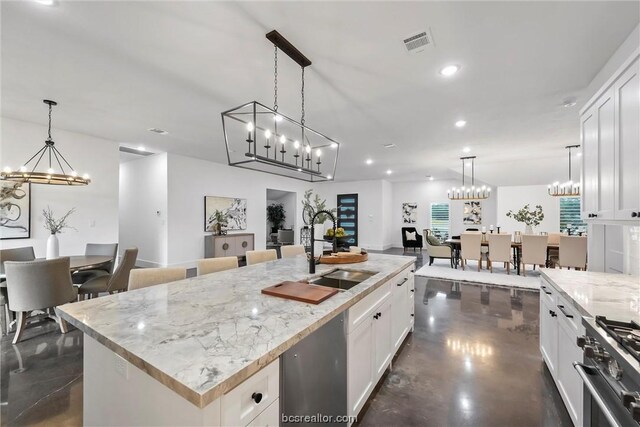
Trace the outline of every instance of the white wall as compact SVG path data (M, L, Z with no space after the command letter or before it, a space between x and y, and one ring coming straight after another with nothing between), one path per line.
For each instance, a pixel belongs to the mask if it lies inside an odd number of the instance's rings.
M298 201L301 201L305 190L311 188L311 184L301 181L224 165L198 159L172 154L168 154L168 247L166 265L183 265L187 267L195 267L195 261L204 256L204 196L238 197L247 199L247 229L242 232L255 233L255 249L264 249L266 244L266 208L267 204L266 193L267 188L296 192ZM302 225L301 209L298 209L294 223L296 235ZM291 225L291 218L287 218L287 225Z
M530 210L534 210L536 205L541 205L544 213L544 219L539 226L534 228L534 232L559 232L560 224L559 198L550 196L548 194L547 186L541 185L533 185L531 186L506 186L498 187L497 192L497 225L501 225L501 231L513 232L518 231L524 232L525 225L514 220L506 216L506 213L511 210L516 211L528 204Z
M167 153L162 153L123 163L120 168L120 210L119 214L120 228L119 238L121 250L131 247L137 247L139 251L137 265L146 267L163 266L168 263L168 227L167 220L168 208Z
M69 222L77 230L65 230L59 237L61 255L75 255L84 253L86 243L112 243L118 241L118 170L119 166L118 145L114 142L94 137L53 128L52 135L58 149L80 174L88 173L93 181L87 186L62 186L31 184L31 239L0 240L0 248L9 248L25 246L33 246L37 257L44 257L46 253L46 241L49 235L43 226L42 210L49 205L56 216L60 216L72 208L76 208L76 212L70 217ZM2 117L0 149L0 165L17 169L43 146L47 133L46 126Z
M450 229L450 235L458 235L467 228L474 226L463 224L463 217L464 201L450 201L447 196L447 189L461 185L459 181L437 180L433 181L422 181L393 183L393 200L391 205L393 212L391 229L394 247L402 247L402 237L400 231L403 226L411 226L402 222L402 203L417 202L417 222L414 227L421 233L424 228L431 228L430 208L432 203L449 203ZM482 200L482 222L478 227L491 225L496 223L496 197L495 192L488 199Z

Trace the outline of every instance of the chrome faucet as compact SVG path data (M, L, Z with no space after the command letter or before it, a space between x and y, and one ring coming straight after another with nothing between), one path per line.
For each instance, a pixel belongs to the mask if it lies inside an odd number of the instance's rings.
M314 224L317 216L321 214L327 214L331 218L333 226L333 252L337 252L336 226L336 219L334 215L330 211L324 210L320 210L312 217L311 222L311 249L309 261L309 273L314 274L316 270L315 268L316 264L314 253L314 244L315 240L314 229Z

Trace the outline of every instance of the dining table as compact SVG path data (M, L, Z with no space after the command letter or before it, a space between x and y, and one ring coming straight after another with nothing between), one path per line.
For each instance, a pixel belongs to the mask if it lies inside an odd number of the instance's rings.
M97 255L72 255L74 256L69 256L70 260L70 272L82 271L87 270L95 269L103 267L113 261L113 257L109 256ZM0 282L0 287L6 287L6 281ZM4 279L6 274L0 274L0 279ZM36 260L45 260L45 258L36 258Z
M444 241L445 243L451 245L452 249L452 254L454 267L457 269L460 260L461 240L458 238L450 238ZM522 249L522 243L513 241L511 243L511 247L513 251L513 261L518 275L520 275L520 264ZM547 243L547 249L546 266L549 267L550 253L552 249L559 249L559 243ZM488 247L489 243L483 240L480 244L484 247Z

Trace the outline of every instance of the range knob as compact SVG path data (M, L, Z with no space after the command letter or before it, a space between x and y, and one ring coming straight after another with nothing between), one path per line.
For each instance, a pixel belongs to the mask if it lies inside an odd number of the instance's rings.
M631 403L635 403L640 402L640 392L633 392L623 391L621 394L621 399L624 407L625 406L628 410L630 407Z
M596 344L590 345L584 345L583 350L584 348L584 353L586 357L600 361L607 361L610 359L610 355L600 346Z
M582 336L577 338L577 346L583 349L585 345L591 345L589 346L597 345L597 344L596 340L588 336Z
M634 421L640 422L640 404L634 402L630 404L630 406L629 410Z

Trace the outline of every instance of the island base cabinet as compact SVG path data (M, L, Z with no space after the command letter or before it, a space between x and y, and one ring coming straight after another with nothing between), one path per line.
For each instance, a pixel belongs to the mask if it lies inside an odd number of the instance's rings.
M357 415L364 405L370 393L373 389L374 383L373 373L375 369L374 350L374 341L373 318L371 317L360 323L356 329L349 334L348 339L348 368L347 373L348 381L347 394L349 415Z
M226 394L204 407L200 408L110 350L89 336L84 334L83 424L93 426L174 426L178 425L207 426L231 425L238 426L278 426L280 421L279 398L279 360L275 360ZM252 398L252 393L261 393L262 398L258 404Z

